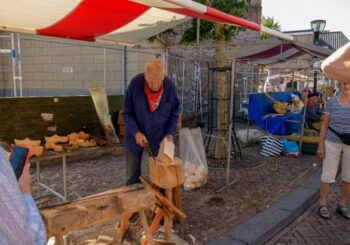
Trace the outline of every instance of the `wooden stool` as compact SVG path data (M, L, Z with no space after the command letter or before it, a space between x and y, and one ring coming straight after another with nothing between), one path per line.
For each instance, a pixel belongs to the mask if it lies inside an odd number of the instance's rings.
M142 225L145 231L148 243L153 244L153 242L145 215L144 210L150 208L154 208L155 198L153 192L147 189L141 184L136 184L131 186L127 186L108 191L76 200L72 202L40 210L49 237L54 235L55 237L56 244L64 244L63 235L71 231L78 230L88 226L110 220L114 218L118 215L122 215L121 223L119 233L120 234L125 236L129 218L132 213L139 212Z

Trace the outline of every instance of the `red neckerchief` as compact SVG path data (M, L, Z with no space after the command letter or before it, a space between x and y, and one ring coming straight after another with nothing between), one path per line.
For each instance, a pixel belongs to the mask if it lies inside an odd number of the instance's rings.
M150 111L153 112L156 110L159 105L163 92L163 85L161 85L160 89L156 92L151 92L151 91L148 85L147 80L145 83L144 90L146 94L149 106Z

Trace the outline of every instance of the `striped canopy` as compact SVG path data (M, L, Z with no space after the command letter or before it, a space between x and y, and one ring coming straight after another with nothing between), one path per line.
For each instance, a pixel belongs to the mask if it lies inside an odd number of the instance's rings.
M252 30L261 31L286 40L292 40L291 36L263 27L258 24L236 17L215 9L190 0L0 0L0 29L51 36L67 38L90 41L121 42L139 42L163 31L186 21L191 17L203 19L209 21L241 26Z
M245 63L252 63L264 65L270 65L276 63L282 62L296 58L301 56L305 54L308 54L312 56L316 56L323 59L329 56L333 51L328 49L295 41L283 41L279 39L275 38L269 38L269 39L241 47L237 51L237 57L238 61Z

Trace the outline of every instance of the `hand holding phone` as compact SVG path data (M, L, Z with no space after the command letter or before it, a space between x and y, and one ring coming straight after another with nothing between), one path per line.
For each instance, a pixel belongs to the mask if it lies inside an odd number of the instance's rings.
M19 146L14 146L11 153L9 160L15 173L17 180L19 179L22 174L25 164L28 163L29 155L29 149L25 147Z
M31 181L30 168L30 164L26 163L28 164L25 164L22 174L19 179L18 183L19 187L22 192L22 193L31 195Z

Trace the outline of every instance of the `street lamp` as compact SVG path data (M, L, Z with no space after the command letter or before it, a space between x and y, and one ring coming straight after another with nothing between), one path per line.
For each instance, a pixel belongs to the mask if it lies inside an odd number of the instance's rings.
M325 28L326 24L326 21L324 20L314 20L312 21L311 22L311 27L314 34L314 38L313 43L317 45L318 43L319 38L319 34L323 32Z
M314 45L318 45L319 39L319 34L323 32L325 28L326 24L326 21L324 20L314 20L312 21L311 22L311 27L314 34L313 39L313 43ZM316 58L318 57L313 57L313 61L314 61L313 65L314 75L314 86L313 91L316 92L317 90L317 81L318 71L320 68L320 63L319 59Z

